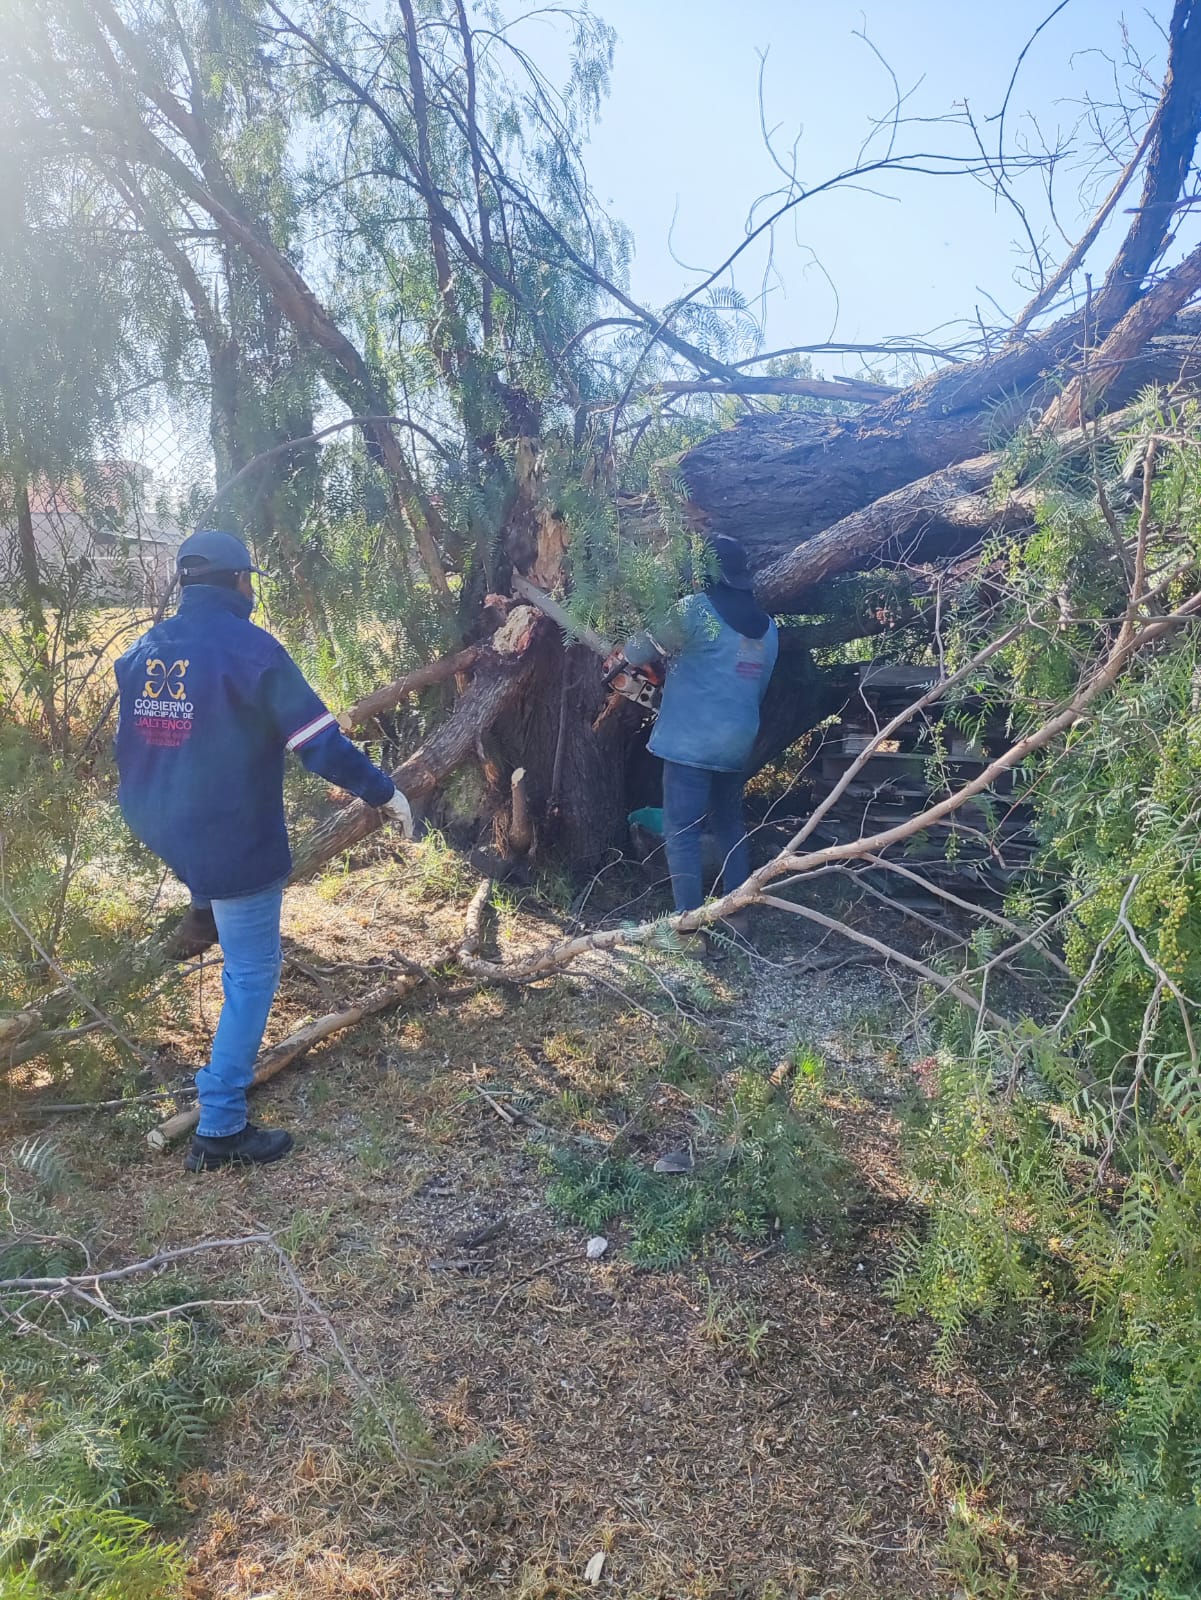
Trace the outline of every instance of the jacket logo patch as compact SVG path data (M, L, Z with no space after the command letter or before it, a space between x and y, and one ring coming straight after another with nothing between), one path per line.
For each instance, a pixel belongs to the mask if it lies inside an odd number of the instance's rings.
M146 660L146 675L143 695L133 702L134 725L143 741L150 745L166 748L179 748L192 733L194 703L187 697L186 676L190 663L188 659L178 659L169 664L162 658L153 657Z
M186 659L175 660L169 668L162 658L149 658L146 663L147 677L143 693L146 698L167 698L181 701L186 699L185 677L190 662Z

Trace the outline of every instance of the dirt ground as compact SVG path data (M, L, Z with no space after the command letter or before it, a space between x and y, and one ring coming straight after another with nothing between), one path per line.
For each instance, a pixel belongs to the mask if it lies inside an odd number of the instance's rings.
M331 1042L259 1093L258 1115L297 1131L296 1155L272 1170L191 1177L129 1129L98 1153L77 1121L60 1128L86 1169L114 1259L195 1240L271 1229L285 1246L375 1400L364 1401L317 1317L302 1319L266 1257L233 1251L206 1264L217 1293L248 1292L267 1314L229 1312L232 1336L262 1345L265 1375L213 1437L206 1464L184 1483L195 1596L258 1600L615 1594L627 1600L1088 1596L1103 1586L1053 1515L1079 1484L1097 1433L1089 1397L1029 1334L985 1331L944 1368L927 1321L899 1316L886 1291L901 1239L921 1222L900 1165L898 1109L911 1092L914 1037L892 981L877 967L843 964L792 923L760 927L763 958L706 971L668 955L602 962L523 991L449 989ZM717 1238L673 1271L638 1270L616 1220L602 1259L587 1259L588 1229L558 1220L547 1206L547 1151L561 1140L599 1149L635 1117L642 1134L627 1145L645 1163L695 1127L695 1107L663 1066L682 1038L707 1061L717 1098L730 1061L752 1044L774 1058L801 1042L825 1057L827 1102L857 1179L843 1231L813 1229L805 1251ZM416 869L377 858L287 897L289 958L272 1037L367 986L393 951L425 962L459 936L472 883L452 856L427 851ZM503 954L559 931L564 917L545 904L502 894L496 938ZM216 966L193 979L193 1027L175 1045L196 1052L216 1014ZM388 1426L421 1463L398 1461L384 1438Z

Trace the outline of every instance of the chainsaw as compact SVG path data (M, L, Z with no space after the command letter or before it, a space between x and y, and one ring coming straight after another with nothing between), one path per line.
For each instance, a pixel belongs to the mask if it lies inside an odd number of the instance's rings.
M622 698L639 707L647 717L652 718L657 715L660 707L665 677L665 664L662 657L653 658L650 662L637 666L627 662L621 650L617 648L604 660L602 683L611 691L609 699L593 725L594 730L610 715Z

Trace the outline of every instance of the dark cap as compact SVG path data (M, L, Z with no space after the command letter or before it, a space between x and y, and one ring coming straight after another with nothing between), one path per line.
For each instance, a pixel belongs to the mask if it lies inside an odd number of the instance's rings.
M711 541L718 560L722 581L729 587L746 590L753 589L753 581L749 568L746 552L740 540L728 535L718 535Z
M176 564L178 572L187 577L198 577L208 573L260 573L261 569L254 566L249 550L241 540L231 533L209 529L199 529L182 542L177 551Z

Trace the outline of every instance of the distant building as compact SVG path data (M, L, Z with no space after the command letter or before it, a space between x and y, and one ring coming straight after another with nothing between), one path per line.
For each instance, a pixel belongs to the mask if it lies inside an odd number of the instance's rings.
M153 503L151 475L146 468L134 463L100 462L86 487L81 479L55 484L40 482L30 487L29 497L35 547L49 587L75 574L94 583L94 592L104 598L154 604L161 599L174 573L175 553L183 535L175 522ZM14 513L0 510L0 575L8 577L15 567L17 530Z

